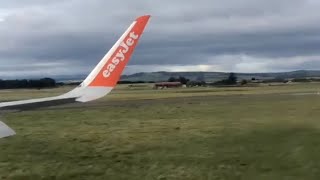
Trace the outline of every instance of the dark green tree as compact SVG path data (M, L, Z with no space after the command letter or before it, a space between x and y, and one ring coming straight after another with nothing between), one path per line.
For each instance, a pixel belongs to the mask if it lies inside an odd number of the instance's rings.
M187 84L190 80L182 76L181 75L178 79L179 82L181 82L181 84Z
M228 79L227 78L227 83L231 85L236 84L237 84L237 77L235 73L230 73Z
M168 80L168 82L177 82L177 79L174 77L170 77Z

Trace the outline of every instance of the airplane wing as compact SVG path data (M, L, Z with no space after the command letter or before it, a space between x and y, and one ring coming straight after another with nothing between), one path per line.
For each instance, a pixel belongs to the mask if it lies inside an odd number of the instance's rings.
M77 87L68 93L53 97L34 99L17 101L5 102L0 103L0 110L15 109L37 108L38 107L51 106L68 103L77 102L86 102L101 98L111 92L111 91L116 85L125 67L134 51L135 48L150 18L150 15L146 15L138 18L133 22L120 38L98 64L83 82ZM15 134L14 131L2 122L0 120L0 138L10 136Z
M16 134L12 129L2 122L0 120L0 138L2 138L14 135Z

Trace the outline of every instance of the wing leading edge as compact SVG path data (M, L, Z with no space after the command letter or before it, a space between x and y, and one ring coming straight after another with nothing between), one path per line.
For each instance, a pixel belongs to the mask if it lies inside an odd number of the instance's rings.
M116 85L121 75L131 56L132 55L137 44L144 31L145 28L150 18L150 15L146 15L138 18L134 21L98 64L83 82L77 87L71 91L65 94L59 96L26 100L17 101L5 102L0 103L0 110L7 109L17 109L34 108L48 106L53 106L58 104L62 104L76 102L86 102L101 98L111 92L111 91ZM16 134L6 125L0 121L0 138L10 136Z

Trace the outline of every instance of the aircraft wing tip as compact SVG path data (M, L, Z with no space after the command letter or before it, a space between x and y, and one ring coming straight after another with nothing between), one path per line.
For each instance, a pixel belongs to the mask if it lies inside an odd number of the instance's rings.
M3 138L15 135L16 134L14 130L13 130L4 123L0 121L0 138Z
M150 20L148 19L152 16L150 15L144 15L139 17L135 20L138 21L143 21Z

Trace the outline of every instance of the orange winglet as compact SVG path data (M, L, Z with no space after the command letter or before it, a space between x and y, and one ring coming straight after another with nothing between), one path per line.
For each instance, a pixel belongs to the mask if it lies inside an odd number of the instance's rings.
M126 36L106 62L106 63L97 75L89 85L90 86L95 86L114 87L117 83L124 69L133 53L136 46L151 16L150 15L146 15L140 17L136 19L133 26Z

